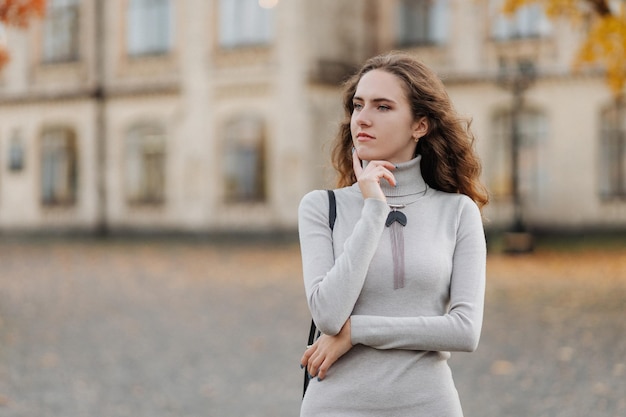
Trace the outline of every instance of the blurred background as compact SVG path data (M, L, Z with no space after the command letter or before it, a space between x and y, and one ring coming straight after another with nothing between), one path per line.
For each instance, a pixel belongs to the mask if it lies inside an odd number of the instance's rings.
M27 28L4 22L2 41L9 56L0 76L0 156L4 168L0 176L0 230L5 231L73 230L103 232L136 230L198 232L237 231L294 231L298 201L309 189L332 186L333 176L328 161L329 145L341 115L339 84L370 55L400 49L419 56L440 73L460 114L472 118L477 147L484 164L484 179L493 196L486 213L489 230L507 229L515 222L536 231L626 230L626 113L619 92L612 90L601 60L585 63L579 57L599 15L590 7L597 1L578 1L581 11L574 24L567 15L548 18L539 4L524 5L511 15L503 14L500 1L414 1L142 0L3 0L5 4L41 6L43 18L15 7L13 16L26 17ZM592 38L592 53L621 32ZM620 56L618 47L609 50L611 56Z
M297 416L301 375L297 366L308 327L296 236L298 201L308 190L334 186L329 146L341 117L341 82L372 55L397 49L416 55L439 72L458 111L471 121L492 201L485 211L489 247L487 309L480 351L452 358L467 416L626 416L626 327L626 106L623 95L626 72L626 21L624 0L571 0L0 0L0 416Z

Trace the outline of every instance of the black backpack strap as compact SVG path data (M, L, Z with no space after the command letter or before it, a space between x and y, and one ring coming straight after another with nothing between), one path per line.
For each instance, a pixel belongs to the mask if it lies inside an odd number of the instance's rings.
M331 230L331 232L334 228L334 226L336 218L336 200L335 195L333 190L327 190L328 194L329 202L329 226Z
M334 226L336 218L336 198L333 190L327 190L329 202L329 225L331 232L334 230ZM313 320L311 320L311 324L308 338L307 345L308 346L312 345L317 337L319 337L320 333L317 328ZM304 371L303 398L306 392L310 378L306 369Z

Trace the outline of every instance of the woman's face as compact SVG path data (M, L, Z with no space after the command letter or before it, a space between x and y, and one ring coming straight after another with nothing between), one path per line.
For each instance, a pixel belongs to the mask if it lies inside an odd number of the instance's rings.
M416 121L412 116L411 107L401 81L397 76L382 70L372 70L363 75L358 83L353 100L353 112L351 118L351 133L354 146L360 159L365 160L385 160L396 164L408 161L414 157L417 140L427 132L427 123L425 118Z

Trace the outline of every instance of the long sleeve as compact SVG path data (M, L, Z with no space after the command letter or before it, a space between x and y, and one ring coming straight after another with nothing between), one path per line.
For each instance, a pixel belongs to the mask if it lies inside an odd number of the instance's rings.
M473 351L477 347L482 325L485 285L486 246L480 213L476 205L468 198L461 198L455 229L455 243L453 249L449 292L450 300L448 312L442 315L407 317L390 317L366 315L355 315L351 317L352 337L353 343L358 343L379 349L400 349L438 351Z
M311 313L316 324L323 333L331 335L337 334L350 316L363 286L370 262L378 246L389 207L382 201L371 199L363 200L360 215L350 235L343 244L343 252L335 259L333 249L333 238L328 223L328 199L325 191L318 190L309 193L302 199L299 209L299 230L303 269L303 275L306 295Z
M333 364L322 381L312 380L302 403L302 416L351 416L355 414L371 416L463 416L458 396L447 362L450 351L470 351L475 349L481 331L485 282L486 247L480 212L475 203L465 195L440 191L427 185L421 175L421 156L397 165L393 173L396 180L393 186L384 180L380 184L387 201L363 200L358 184L336 190L337 216L333 233L328 225L328 198L325 191L313 191L302 199L299 210L299 226L306 295L313 318L323 333L333 336L350 318L353 347ZM406 222L384 225L391 209L403 212Z

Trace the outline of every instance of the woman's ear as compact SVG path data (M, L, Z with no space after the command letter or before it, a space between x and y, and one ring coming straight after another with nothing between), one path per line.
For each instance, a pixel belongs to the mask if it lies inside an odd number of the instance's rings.
M429 125L428 120L426 116L424 116L416 120L413 124L413 130L412 135L414 140L417 142L419 139L427 134L429 129Z

